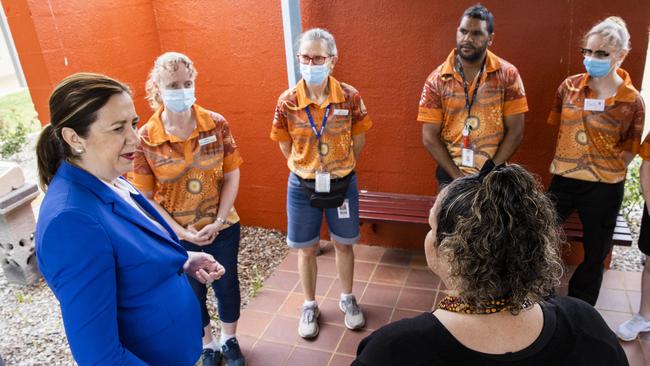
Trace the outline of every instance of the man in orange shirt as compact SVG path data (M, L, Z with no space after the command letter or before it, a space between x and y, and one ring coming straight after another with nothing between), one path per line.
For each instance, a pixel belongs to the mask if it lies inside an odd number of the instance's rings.
M430 74L425 83L420 102L418 121L423 122L422 131L424 145L437 163L436 175L439 186L464 175L476 173L489 159L498 165L510 158L522 140L524 127L524 114L528 109L524 88L517 69L511 64L486 50L493 40L494 17L487 8L476 4L465 11L460 21L456 36L457 45L444 62Z

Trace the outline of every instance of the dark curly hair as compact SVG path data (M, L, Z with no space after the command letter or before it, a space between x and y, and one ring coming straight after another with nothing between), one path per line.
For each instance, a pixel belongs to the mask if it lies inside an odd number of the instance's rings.
M451 279L456 284L463 302L479 309L492 300L505 299L510 313L517 314L528 301L537 302L552 293L554 287L558 285L563 269L559 258L561 234L555 209L549 198L544 194L540 183L523 168L517 165L508 165L494 170L479 178L479 174L456 179L441 192L439 206L436 213L437 229L435 233L436 243L441 257L449 262Z

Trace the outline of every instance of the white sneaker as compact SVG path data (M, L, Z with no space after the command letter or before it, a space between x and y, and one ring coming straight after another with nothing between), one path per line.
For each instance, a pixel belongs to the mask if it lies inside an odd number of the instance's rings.
M621 324L618 328L616 332L617 336L622 340L627 341L631 341L637 338L638 334L641 332L646 332L650 331L650 321L647 321L644 317L639 314L635 314L631 319Z
M313 338L317 336L319 332L318 318L320 314L318 306L312 307L303 306L301 316L299 323L298 332L301 337L306 339Z
M350 296L347 300L340 300L339 305L341 311L345 313L344 322L347 328L351 330L356 330L364 327L365 323L365 318L354 296Z

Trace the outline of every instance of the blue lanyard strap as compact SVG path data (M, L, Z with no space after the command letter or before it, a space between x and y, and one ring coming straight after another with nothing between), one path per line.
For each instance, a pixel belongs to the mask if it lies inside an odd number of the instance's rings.
M320 138L324 132L329 114L331 108L331 104L327 106L322 123L320 130L320 131L317 130L309 109L309 106L306 107L305 110L312 129L316 137L319 141L320 143Z

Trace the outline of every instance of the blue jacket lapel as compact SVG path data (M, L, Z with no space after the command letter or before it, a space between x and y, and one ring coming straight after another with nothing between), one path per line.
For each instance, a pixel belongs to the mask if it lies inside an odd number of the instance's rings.
M95 194L100 200L106 204L111 204L114 213L131 222L145 230L163 239L177 250L181 252L185 252L183 248L178 244L179 239L171 228L157 211L147 200L142 194L130 194L136 202L166 229L166 233L149 221L144 215L121 198L110 188L96 177L89 173L64 161L59 168L57 173L66 179L85 187Z

